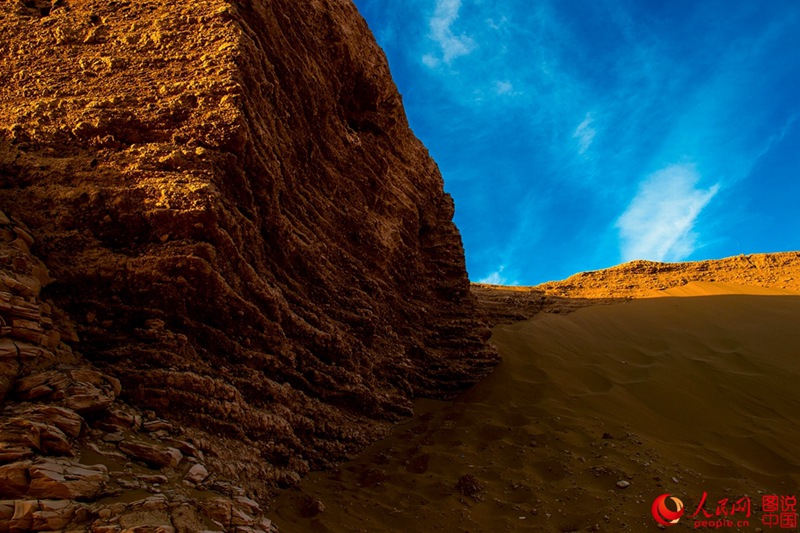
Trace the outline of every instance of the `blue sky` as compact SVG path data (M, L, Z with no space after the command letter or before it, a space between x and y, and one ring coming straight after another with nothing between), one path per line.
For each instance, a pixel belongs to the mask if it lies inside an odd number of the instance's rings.
M635 259L675 261L724 257L744 253L800 250L800 0L663 1L625 0L355 0L387 55L411 125L438 164L456 204L456 222L462 234L472 281L530 285Z

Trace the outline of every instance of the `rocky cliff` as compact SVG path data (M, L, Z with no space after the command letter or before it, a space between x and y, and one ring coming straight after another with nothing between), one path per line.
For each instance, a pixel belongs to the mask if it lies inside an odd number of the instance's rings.
M7 277L37 293L10 293L22 307L35 306L44 318L29 341L54 355L24 364L10 362L0 380L7 410L29 399L18 384L35 372L92 370L99 386L131 412L165 422L173 433L188 433L202 446L211 474L236 483L263 504L273 486L292 484L309 469L329 466L376 438L389 420L409 414L413 396L449 396L486 374L498 359L485 342L490 331L475 318L458 231L452 223L453 207L435 164L410 130L384 57L350 0L187 1L178 4L145 0L23 0L0 3L0 208L26 237L7 236L26 245L33 271L6 253ZM106 428L117 431L109 400L84 418L93 431L74 435L79 442ZM42 310L64 309L60 326ZM81 460L80 446L64 452Z

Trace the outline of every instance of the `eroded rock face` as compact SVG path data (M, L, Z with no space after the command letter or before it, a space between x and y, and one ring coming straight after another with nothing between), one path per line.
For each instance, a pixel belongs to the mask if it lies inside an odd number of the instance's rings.
M243 483L290 484L309 469L339 460L378 436L386 420L408 414L414 395L447 396L489 372L497 357L485 344L489 331L474 318L459 234L452 222L453 204L428 153L410 131L383 55L350 0L187 1L178 4L153 1L68 0L0 3L0 32L11 37L0 44L0 207L30 230L12 238L33 249L41 260L9 294L37 293L54 278L46 293L77 322L81 349L101 377L81 374L80 366L58 369L58 375L23 370L22 344L39 361L63 340L77 341L75 333L19 316L14 346L0 345L0 396L22 378L24 399L53 402L112 429L137 428L136 414L114 407L118 394L131 403L194 430L213 453L205 458L210 471Z
M30 274L33 268L43 268L41 262L28 251L33 242L21 241L18 235L29 235L28 228L0 213L0 300L10 304L0 309L0 345L7 347L4 398L0 407L0 533L31 531L86 531L112 533L127 531L171 531L179 533L206 530L209 526L218 531L248 531L266 533L275 530L259 504L246 495L260 496L214 474L206 467L204 449L214 455L215 440L200 431L193 432L121 401L121 382L99 371L62 341L54 344L53 339L74 338L74 327L57 307L41 300L41 288ZM24 331L7 326L23 313L27 322ZM225 517L200 502L215 501L227 509ZM229 466L247 471L247 464L231 462Z

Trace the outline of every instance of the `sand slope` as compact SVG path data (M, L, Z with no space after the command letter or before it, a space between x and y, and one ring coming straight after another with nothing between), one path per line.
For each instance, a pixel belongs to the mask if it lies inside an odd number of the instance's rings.
M682 498L692 513L705 490L710 501L751 495L755 504L750 531L760 525L759 492L793 494L800 490L800 292L724 284L691 283L642 299L609 306L586 307L568 315L542 314L530 320L495 328L493 339L505 359L493 375L451 403L422 402L415 419L397 428L389 438L335 472L313 474L303 485L303 493L287 491L276 501L276 518L289 530L362 531L654 531L658 528L650 516L650 503L665 491ZM673 531L692 529L685 519ZM622 479L632 484L624 490L615 485ZM326 509L317 514L317 499Z

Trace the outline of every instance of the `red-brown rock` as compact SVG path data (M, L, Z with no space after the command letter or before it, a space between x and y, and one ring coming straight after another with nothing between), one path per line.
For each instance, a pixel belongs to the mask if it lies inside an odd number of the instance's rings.
M207 470L203 465L199 464L195 464L189 469L184 478L187 482L188 481L193 484L197 484L202 483L206 479L209 474Z
M29 468L30 486L26 496L41 499L66 499L91 500L97 495L109 480L107 469L104 465L82 465L70 461L41 459L34 462Z
M13 516L14 512L14 500L0 500L0 533L6 533L10 530L8 524Z
M61 500L38 500L38 510L33 511L32 516L33 520L32 527L33 531L57 531L62 530L72 523L75 518L77 506L67 501Z
M89 413L106 410L114 401L121 391L121 386L119 380L90 369L65 367L25 377L17 382L15 394L18 398L26 400L41 400L46 399L63 402L69 409L79 413Z
M34 500L15 500L14 513L9 522L9 530L14 532L19 531L26 531L33 530L33 524L34 520L33 515L38 510L39 506L38 502Z
M106 416L96 423L95 426L107 431L112 432L122 430L138 429L138 427L141 423L141 418L134 414L118 409L110 409Z
M177 466L183 457L182 453L175 448L138 441L132 440L124 440L118 444L120 450L132 458L158 468L171 468Z
M77 438L81 432L83 422L83 418L73 411L67 408L50 405L35 405L31 406L27 406L23 409L18 411L19 415L28 419L48 424L54 426L60 430L66 435L72 438Z
M31 461L20 461L0 466L0 498L5 498L14 499L26 495L29 489L31 482L29 471L31 465Z
M454 207L434 162L410 130L385 59L350 0L190 1L176 4L149 0L125 3L93 0L34 8L15 2L0 3L0 30L14 46L0 66L0 209L26 225L6 229L21 253L34 247L47 268L1 279L10 294L35 299L48 281L47 295L79 322L81 350L106 375L122 379L129 401L207 435L218 455L209 466L219 471L241 464L230 476L247 478L259 492L267 485L293 483L310 468L333 464L379 436L389 420L409 414L413 396L449 396L485 375L498 359L485 343L489 330L475 317L459 234L452 221ZM119 386L108 379L60 371L46 379L22 378L19 398L58 402L81 414L106 410L119 395ZM70 328L35 321L36 309L17 305L22 315L11 333L33 345L50 346L59 338L76 340ZM17 370L6 367L0 385L8 382Z
M67 409L53 406L32 406L28 405L21 407L9 407L4 410L0 419L0 463L4 462L2 452L16 449L21 450L26 448L48 454L62 455L70 453L72 446L72 439L80 433L82 419L75 413ZM8 461L14 457L7 456Z

